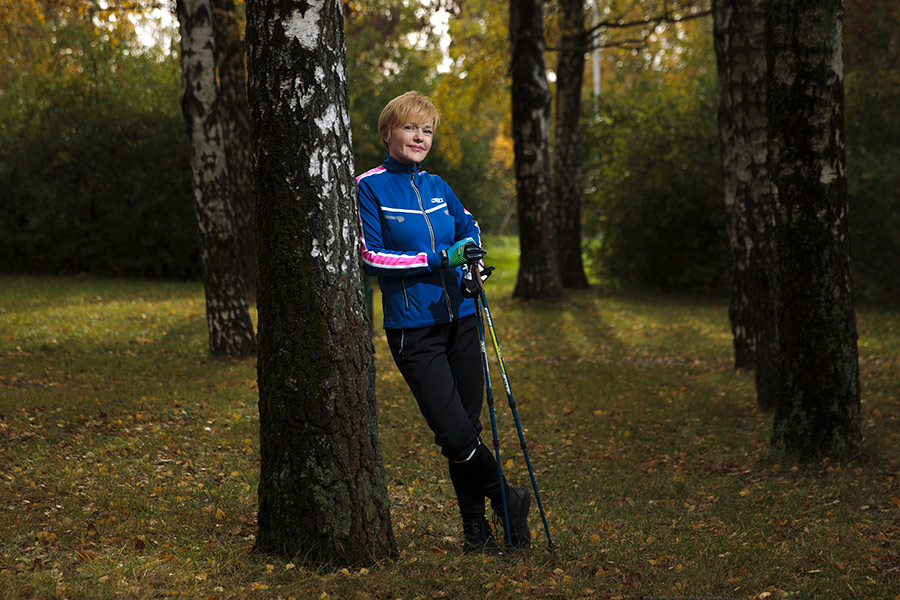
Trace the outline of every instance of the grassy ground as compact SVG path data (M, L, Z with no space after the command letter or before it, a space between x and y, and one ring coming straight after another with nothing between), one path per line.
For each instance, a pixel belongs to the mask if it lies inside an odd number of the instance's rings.
M537 512L533 512L534 549L505 560L459 555L460 529L446 469L402 380L393 368L382 332L375 333L380 430L400 559L377 567L334 572L250 553L254 537L258 466L255 361L216 360L206 354L203 290L199 284L68 278L4 277L0 283L0 598L575 598L700 597L739 598L900 598L900 504L898 418L900 391L900 311L861 308L859 315L865 453L849 464L781 465L768 455L771 417L755 409L752 377L734 372L724 300L614 294L597 289L573 294L560 306L512 302L515 252L495 242L490 262L501 267L489 286L491 306L557 551L549 552ZM500 380L495 381L504 462L513 481L527 481Z

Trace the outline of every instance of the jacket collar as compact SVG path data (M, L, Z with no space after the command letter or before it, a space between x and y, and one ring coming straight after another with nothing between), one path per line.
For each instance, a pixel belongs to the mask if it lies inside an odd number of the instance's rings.
M398 160L392 157L388 153L382 165L386 169L391 172L408 173L417 173L420 169L421 163L419 163L412 165Z

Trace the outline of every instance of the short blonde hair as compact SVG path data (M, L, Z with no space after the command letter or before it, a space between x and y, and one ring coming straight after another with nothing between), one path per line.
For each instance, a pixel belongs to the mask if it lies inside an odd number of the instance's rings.
M409 91L393 99L384 107L378 120L378 130L383 142L387 138L390 131L396 127L407 122L424 123L431 122L433 129L437 128L440 117L437 109L429 98L420 94L416 91Z

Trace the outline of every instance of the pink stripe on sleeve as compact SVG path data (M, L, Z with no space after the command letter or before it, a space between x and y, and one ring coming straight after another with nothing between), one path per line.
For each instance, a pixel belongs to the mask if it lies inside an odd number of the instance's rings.
M368 247L365 238L361 214L359 217L359 236L361 248L361 255L364 262L370 266L387 269L407 269L428 266L428 260L426 252L422 252L415 255L399 254L372 251Z
M386 170L384 166L378 166L378 167L371 169L356 177L357 183L364 178L369 176L383 172Z
M361 236L362 250L362 257L364 262L372 266L389 269L405 269L428 266L427 257L426 253L422 252L415 255L394 254L383 252L375 252L368 249L363 238Z

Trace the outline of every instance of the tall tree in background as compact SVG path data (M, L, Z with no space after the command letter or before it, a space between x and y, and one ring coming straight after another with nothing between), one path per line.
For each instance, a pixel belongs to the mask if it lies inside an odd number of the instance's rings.
M230 184L223 127L221 121L222 101L216 78L216 56L212 6L210 0L177 0L177 10L180 29L183 90L182 105L191 145L191 162L196 212L201 241L210 350L216 356L246 357L256 352L256 342L246 300L246 290L239 255L239 245L230 195Z
M775 311L772 280L775 207L775 199L767 166L765 16L763 0L717 0L714 4L714 35L718 69L720 98L718 118L727 227L730 252L730 304L729 309L736 369L755 369L758 404L764 410L775 409L776 362Z
M244 43L241 37L243 26L234 0L213 0L216 57L222 112L221 119L224 135L231 201L238 242L239 260L242 267L245 286L249 297L255 295L256 275L253 205L251 181L251 146L246 84L245 55Z
M253 174L257 229L259 338L260 472L257 550L333 564L373 563L396 554L377 428L372 347L369 339L358 244L358 218L351 146L341 0L308 3L291 0L250 0L247 4L248 81L254 156Z
M848 214L845 162L842 45L843 0L798 0L765 3L766 32L769 169L778 200L775 245L776 316L779 360L777 401L772 441L774 447L799 457L851 456L858 451L860 440L860 391L856 326L850 264Z
M511 0L510 8L511 78L512 117L519 226L520 264L513 296L526 299L556 299L562 297L563 289L557 257L555 214L551 192L549 141L550 97L546 74L542 0Z
M560 275L563 286L567 288L581 288L588 287L582 255L581 240L581 157L583 150L580 146L579 132L581 108L581 94L584 76L585 56L588 35L584 28L584 0L560 0L562 14L560 44L557 57L556 123L555 134L556 140L553 157L555 174L554 185L557 208L557 243Z

